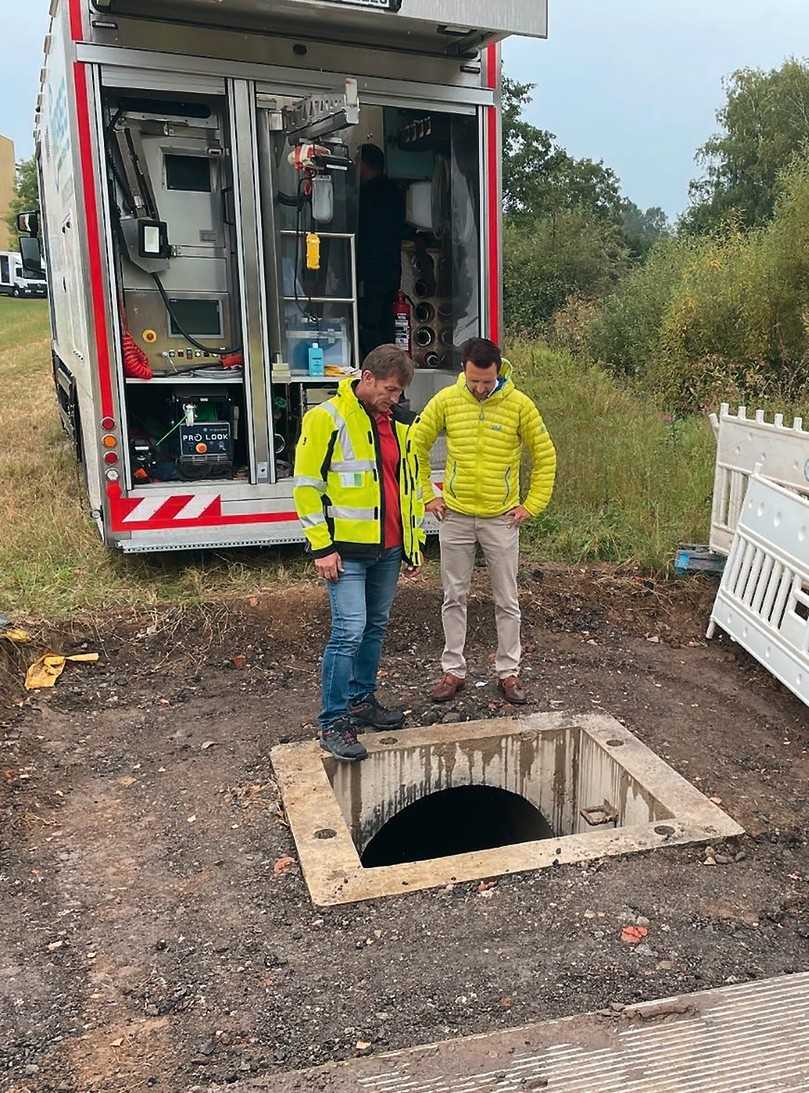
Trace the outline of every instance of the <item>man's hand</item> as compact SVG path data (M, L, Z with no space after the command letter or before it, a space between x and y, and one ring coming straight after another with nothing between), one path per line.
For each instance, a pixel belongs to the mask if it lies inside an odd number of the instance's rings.
M519 528L528 520L532 518L532 514L522 505L518 505L507 514L507 521L509 526Z
M438 521L443 521L447 515L448 509L443 499L437 497L425 505L426 512L434 515Z
M337 582L343 569L341 557L337 551L320 558L315 559L314 563L318 576L328 581L333 582Z

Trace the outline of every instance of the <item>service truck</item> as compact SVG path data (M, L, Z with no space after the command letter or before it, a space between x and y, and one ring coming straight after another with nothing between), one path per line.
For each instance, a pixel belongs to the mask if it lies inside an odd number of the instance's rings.
M294 449L306 409L326 400L361 363L363 302L374 286L359 281L357 267L361 148L374 145L404 205L400 290L393 301L396 340L410 350L418 369L408 397L414 411L458 375L458 348L469 336L501 337L501 186L500 41L509 34L546 36L547 0L54 0L34 125L41 200L40 213L20 216L21 248L28 273L47 268L54 374L59 411L82 466L92 514L106 543L127 552L303 542L292 501Z
M47 293L47 287L43 276L30 274L24 269L22 256L20 252L10 251L0 251L0 294L8 295L18 298L45 297Z

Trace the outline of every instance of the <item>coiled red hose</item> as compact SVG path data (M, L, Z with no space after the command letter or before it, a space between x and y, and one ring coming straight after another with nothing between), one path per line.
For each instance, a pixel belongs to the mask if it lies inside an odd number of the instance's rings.
M125 330L122 343L123 353L123 369L126 377L148 380L153 379L153 372L146 353L136 342L129 331Z

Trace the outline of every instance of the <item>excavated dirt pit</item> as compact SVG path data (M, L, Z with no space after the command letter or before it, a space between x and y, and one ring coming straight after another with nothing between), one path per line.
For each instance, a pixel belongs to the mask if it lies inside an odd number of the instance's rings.
M658 847L717 839L744 833L736 823L614 719L605 715L572 716L556 713L442 726L364 737L370 756L362 763L340 763L323 754L315 742L277 746L271 755L313 903L327 906Z

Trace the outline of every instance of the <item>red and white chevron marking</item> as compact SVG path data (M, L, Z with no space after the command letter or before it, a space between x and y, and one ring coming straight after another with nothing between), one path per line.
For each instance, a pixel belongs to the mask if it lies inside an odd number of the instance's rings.
M219 495L203 494L190 495L186 494L157 494L146 497L121 499L120 508L129 510L122 513L121 522L125 525L137 523L170 522L191 520L195 521L206 516L221 516L221 500Z
M152 493L144 497L123 497L119 483L108 483L107 490L111 530L117 532L157 531L196 527L208 527L271 523L299 523L296 511L223 512L222 499L219 494Z

